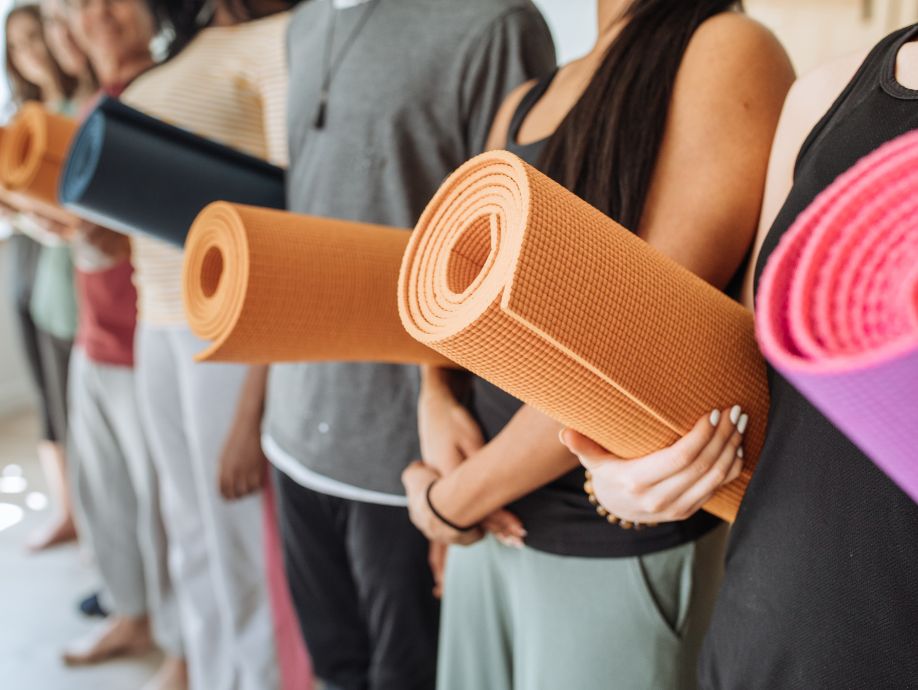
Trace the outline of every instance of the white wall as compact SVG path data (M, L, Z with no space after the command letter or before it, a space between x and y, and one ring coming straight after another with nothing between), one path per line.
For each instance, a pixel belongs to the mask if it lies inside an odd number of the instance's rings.
M545 17L551 29L555 41L559 64L563 64L586 53L592 46L596 37L596 0L533 0Z
M770 27L785 45L800 73L804 73L827 60L870 47L890 31L918 20L918 0L744 0L748 13ZM545 16L552 29L561 64L581 55L593 45L596 33L595 0L534 0Z

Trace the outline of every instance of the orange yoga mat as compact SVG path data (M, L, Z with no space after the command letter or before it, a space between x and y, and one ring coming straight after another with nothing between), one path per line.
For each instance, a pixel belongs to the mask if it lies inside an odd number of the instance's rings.
M291 361L352 361L447 364L445 358L417 342L404 331L397 312L396 290L399 267L410 233L405 230L293 214L281 211L216 201L205 208L197 217L186 239L183 293L187 317L194 334L213 343L196 358L200 361L267 363Z
M744 444L746 464L741 478L720 490L704 509L728 521L734 519L763 442L769 402L764 363L755 342L753 314L512 154L494 151L470 160L447 180L426 209L408 245L399 280L399 310L406 330L425 345L603 445L622 458L638 457L670 445L688 431L704 413L738 404L751 416Z
M76 120L49 112L38 103L29 102L22 107L5 131L0 148L0 182L7 188L48 204L57 204L58 179L68 152L70 143L78 128Z

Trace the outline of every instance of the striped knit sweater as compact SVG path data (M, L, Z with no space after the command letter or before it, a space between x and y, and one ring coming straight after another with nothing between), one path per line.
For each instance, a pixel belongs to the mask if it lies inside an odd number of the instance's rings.
M230 27L205 28L178 56L137 78L122 95L122 102L169 123L279 165L287 165L286 113L287 77L285 46L289 12ZM185 323L181 292L183 251L149 237L134 237L132 241L132 259L135 267L134 280L138 290L138 317L141 322L155 326L181 325Z

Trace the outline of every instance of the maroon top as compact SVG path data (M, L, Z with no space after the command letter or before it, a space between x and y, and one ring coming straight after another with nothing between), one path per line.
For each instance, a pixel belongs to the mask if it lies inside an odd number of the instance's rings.
M134 335L137 318L137 293L132 281L133 269L129 259L103 270L94 272L75 270L75 281L79 306L79 317L76 341L90 360L102 364L132 367L134 362ZM113 97L119 97L128 84L117 84L104 88L101 92ZM89 101L81 112L81 117L85 118L97 102L98 97Z

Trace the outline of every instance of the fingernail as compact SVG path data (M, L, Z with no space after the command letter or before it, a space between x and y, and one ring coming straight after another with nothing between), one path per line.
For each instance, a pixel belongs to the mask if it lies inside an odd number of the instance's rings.
M733 425L736 426L741 415L742 411L740 405L736 405L731 408L730 413L730 420Z
M520 550L524 548L524 544L522 540L511 536L508 540L510 547Z
M745 433L748 423L749 419L748 415L744 413L740 417L737 425L737 429L741 434Z
M566 446L567 444L565 440L565 431L563 428L559 433L559 440L561 444Z
M721 416L720 410L715 410L711 414L709 420L711 425L716 427L719 423Z
M743 459L744 457L744 451L742 447L738 448L738 449L736 454L738 458Z

